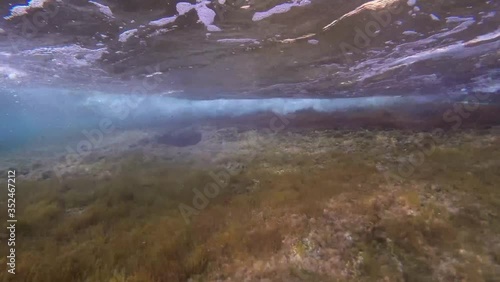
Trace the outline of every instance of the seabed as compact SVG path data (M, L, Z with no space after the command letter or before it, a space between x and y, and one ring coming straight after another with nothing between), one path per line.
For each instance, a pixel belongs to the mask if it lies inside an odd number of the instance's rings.
M167 132L154 128L146 130L125 130L103 136L99 146L79 158L68 160L67 152L54 153L40 147L34 152L3 158L2 164L18 162L17 225L18 257L16 271L17 281L358 281L495 281L500 275L500 192L500 134L493 130L473 130L449 131L442 134L404 130L345 130L272 131L264 129L242 130L238 128L201 126ZM178 147L179 138L190 145ZM0 264L6 265L6 256L0 258ZM0 220L5 221L6 213L0 213ZM2 271L2 281L9 281ZM1 252L7 251L2 243Z

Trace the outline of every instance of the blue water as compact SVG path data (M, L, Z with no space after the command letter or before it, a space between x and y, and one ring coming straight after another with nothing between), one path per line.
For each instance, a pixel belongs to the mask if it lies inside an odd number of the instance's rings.
M64 136L75 133L80 129L93 124L98 120L98 116L88 109L82 106L78 101L78 97L65 94L64 91L50 91L45 89L35 90L26 91L16 91L0 92L0 114L1 118L0 127L0 152L18 148L28 145L33 145L45 141L55 141Z
M397 104L411 99L414 104L429 101L430 97L388 97L381 96L358 98L317 99L275 98L269 99L237 99L191 100L175 98L163 95L129 95L91 91L71 91L63 89L49 88L18 89L0 90L0 153L46 142L59 142L74 135L81 134L82 130L90 130L97 127L104 120L116 127L144 127L152 123L162 122L167 123L185 119L200 119L212 117L228 117L269 111L283 115L290 114L298 111L311 109L321 112L330 112L353 109L357 107L376 107Z

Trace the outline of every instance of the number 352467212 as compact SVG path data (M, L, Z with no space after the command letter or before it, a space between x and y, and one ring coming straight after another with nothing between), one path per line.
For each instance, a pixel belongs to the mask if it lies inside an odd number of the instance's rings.
M15 199L16 185L15 187L16 181L16 171L14 170L9 170L8 173L7 177L8 187L7 186L8 194L8 217L11 219L15 219Z

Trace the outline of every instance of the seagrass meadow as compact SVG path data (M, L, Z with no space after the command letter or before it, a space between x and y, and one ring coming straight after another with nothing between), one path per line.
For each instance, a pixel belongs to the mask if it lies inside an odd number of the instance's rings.
M26 163L17 170L27 170L25 177L18 180L17 273L14 280L3 272L1 281L318 281L496 281L500 273L500 254L499 225L500 136L495 130L467 130L435 136L430 133L399 130L320 130L307 132L283 132L274 134L261 130L220 129L203 127L198 129L203 135L202 141L192 146L174 147L163 144L150 132L127 132L129 144L123 152L96 150L61 178L44 176L42 163ZM217 189L211 189L210 183L219 185ZM3 266L7 258L1 257L0 261ZM424 158L416 160L419 151ZM0 220L7 220L2 212ZM6 252L4 243L0 252Z

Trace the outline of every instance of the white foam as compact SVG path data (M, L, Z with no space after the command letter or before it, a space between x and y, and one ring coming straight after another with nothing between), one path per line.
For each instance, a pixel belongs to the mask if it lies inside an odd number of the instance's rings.
M438 17L434 14L430 14L431 19L435 21L440 21L439 17Z
M394 58L390 58L383 61L374 62L373 60L366 63L365 62L364 67L370 70L360 77L360 81L400 67L411 65L418 62L429 60L433 60L452 57L456 59L462 59L481 54L498 49L498 42L490 42L475 46L470 46L482 41L489 40L500 36L500 33L493 33L491 34L483 35L482 39L477 38L467 42L459 42L442 47L432 48L404 57ZM361 67L357 67L353 69L358 69Z
M119 35L119 41L121 42L125 42L131 37L135 34L136 34L138 30L136 29L132 29L124 32Z
M488 73L477 77L472 80L474 80L474 84L473 91L479 92L492 93L500 94L500 81L497 79L495 79L495 70L492 71Z
M25 72L18 70L7 65L0 65L0 75L1 75L11 80L16 80L17 78L24 77L27 75Z
M15 17L22 16L26 15L30 9L43 8L44 4L51 0L32 0L26 5L18 5L11 8L10 15L5 17L4 18L8 20Z
M256 12L251 20L255 21L259 21L271 16L275 14L278 14L285 13L291 10L292 7L298 7L308 5L312 2L309 0L295 0L291 3L286 3L278 5L274 7L269 10L262 12Z
M160 75L164 73L162 72L157 72L153 73L145 76L148 78L158 75Z
M177 17L175 14L174 16L163 18L153 21L149 22L149 25L160 27L162 27L171 23L176 22L174 21L178 18Z
M69 67L73 66L78 67L88 66L92 63L100 59L107 48L93 49L87 49L75 44L66 46L58 47L46 47L29 50L20 53L24 56L48 56L53 59L49 60L58 66Z
M203 2L195 6L199 19L199 21L203 23L206 26L212 25L214 21L216 14L214 11L207 7L205 3Z
M486 14L482 17L483 19L488 18L493 18L496 14L497 13L493 11L491 12L490 12Z
M500 28L495 31L490 33L478 36L475 38L467 42L469 44L474 44L495 39L499 37L500 37Z
M216 41L220 43L238 44L243 44L248 43L257 44L261 43L258 40L250 38L240 38L236 39L220 39Z
M438 39L440 39L448 37L453 34L455 34L463 31L467 29L467 28L475 23L473 19L468 21L462 22L457 26L451 30L449 30L429 36L428 38L423 39L412 42L402 44L396 47L396 50L418 48L434 42Z
M111 10L108 6L103 5L94 1L90 1L88 2L98 7L100 12L107 16L111 18L114 18L114 16Z
M446 19L446 23L456 23L463 22L474 21L474 18L470 17L464 18L457 17L451 16L453 17L447 17Z
M421 34L415 31L414 31L408 30L410 31L405 31L401 34L409 36L417 35L421 35Z
M213 32L217 32L222 31L220 28L214 25L208 25L207 27L206 25L207 31Z
M147 35L146 37L149 38L156 36L158 36L164 34L173 30L174 29L162 28L157 30L156 30L152 33Z
M194 5L190 4L192 3L183 2L179 2L178 4L177 2L176 8L179 15L183 15L185 14L194 8Z
M181 2L177 3L176 8L179 15L183 15L192 10L195 9L197 13L200 22L205 25L208 31L214 32L221 31L220 28L213 24L215 19L216 13L211 9L206 6L211 3L209 1L205 1L201 0L197 4L193 4L186 2Z
M123 113L117 112L116 109L130 108L130 105L138 105L130 114L130 118L151 117L157 118L164 116L170 117L174 116L178 117L193 116L199 117L222 116L237 116L260 112L269 111L279 114L289 114L308 109L323 112L334 112L339 110L356 108L357 107L375 107L393 104L408 98L408 97L375 96L371 97L324 99L271 98L269 99L225 99L203 100L192 100L169 97L164 95L150 95L146 96L136 95L128 95L104 94L91 95L86 95L84 101L78 102L96 111L108 116L119 115ZM422 98L416 97L410 97L417 102Z

